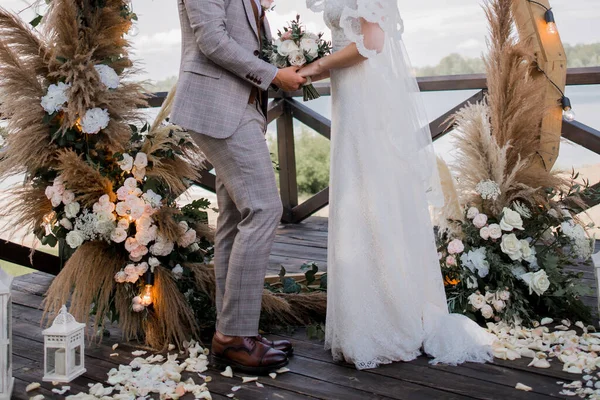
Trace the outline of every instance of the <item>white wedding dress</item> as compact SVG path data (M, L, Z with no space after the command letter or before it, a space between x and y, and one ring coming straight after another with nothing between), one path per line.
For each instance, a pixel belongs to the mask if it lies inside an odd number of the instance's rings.
M391 362L414 360L423 351L433 358L434 363L456 364L466 362L484 362L492 359L491 345L494 338L467 317L448 313L445 294L428 203L440 206L443 201L430 134L416 81L412 74L401 38L402 24L395 0L306 0L310 9L324 12L325 21L332 32L334 50L340 50L354 41L367 60L353 67L331 72L333 105L328 266L328 306L326 330L326 347L332 351L334 358L355 364L358 369L367 369ZM379 54L364 47L360 18L380 25L386 35L384 50Z

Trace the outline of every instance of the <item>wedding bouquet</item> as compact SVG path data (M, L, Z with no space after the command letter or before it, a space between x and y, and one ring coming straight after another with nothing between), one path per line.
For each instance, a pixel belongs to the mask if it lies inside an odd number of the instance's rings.
M292 66L302 67L326 56L331 53L331 43L323 40L323 32L317 35L304 30L304 26L300 22L300 16L298 15L295 20L290 21L289 26L283 28L283 32L278 31L278 39L272 42L265 42L263 49L263 53L264 59L279 68L284 68ZM303 87L304 101L315 99L320 96L312 84L309 83Z

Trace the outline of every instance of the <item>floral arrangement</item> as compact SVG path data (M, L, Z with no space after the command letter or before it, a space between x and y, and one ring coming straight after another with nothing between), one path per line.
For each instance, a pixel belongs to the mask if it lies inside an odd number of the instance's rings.
M535 72L535 57L527 42L519 41L513 33L514 19L511 0L493 0L485 6L490 26L489 53L485 58L489 91L483 102L467 105L452 118L458 132L455 139L456 161L451 167L453 175L446 173L442 183L447 204L438 215L440 261L450 309L454 312L463 313L479 321L498 321L530 324L544 317L590 319L590 311L579 298L588 291L578 281L580 275L566 271L569 265L588 262L594 248L592 240L576 216L585 208L580 195L586 189L574 175L569 178L559 171L550 171L541 163L539 155L541 122L548 111L539 99L545 95L545 78Z
M131 79L133 65L128 56L129 45L126 36L135 17L125 0L104 0L100 2L74 2L67 0L53 0L37 29L33 29L12 14L0 9L0 90L3 100L0 104L0 112L8 120L0 151L0 176L4 179L17 175L24 178L24 183L4 193L6 206L0 213L6 224L6 230L30 230L45 244L52 246L59 244L64 265L48 290L44 305L46 315L54 314L68 301L74 318L93 324L93 334L102 333L106 321L118 322L125 339L139 338L152 348L161 348L171 343L181 348L191 338L198 338L201 328L215 326L215 280L212 265L212 235L206 212L211 204L202 198L180 208L176 200L199 178L204 158L186 132L167 122L175 91L166 99L155 121L150 125L141 117L140 108L147 106L142 85ZM264 314L271 319L302 324L325 315L325 295L269 292L264 295Z
M455 312L466 312L474 318L492 321L509 321L522 320L530 322L545 316L589 318L589 312L579 299L588 290L578 282L579 276L563 269L571 263L589 260L593 249L593 240L588 237L583 226L576 221L565 208L560 213L556 209L532 208L517 200L497 214L487 212L486 202L494 197L486 197L486 191L478 191L481 197L480 207L473 205L466 210L464 220L456 223L460 225L460 234L445 234L441 240L439 253L442 270L446 277L446 287L450 308ZM499 193L499 186L489 181L482 185Z
M283 28L283 32L278 31L278 39L271 43L265 43L263 50L263 55L264 59L279 68L283 68L292 66L301 67L324 57L331 53L331 43L323 40L323 32L317 35L306 31L300 21L300 16L298 15L295 20L290 21L289 26ZM308 101L320 97L313 85L309 83L303 87L304 101Z

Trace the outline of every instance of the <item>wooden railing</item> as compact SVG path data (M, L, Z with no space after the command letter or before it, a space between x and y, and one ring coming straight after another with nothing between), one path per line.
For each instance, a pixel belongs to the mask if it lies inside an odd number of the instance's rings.
M284 209L283 222L297 223L307 218L329 204L329 188L325 189L299 205L296 165L294 133L294 119L302 123L328 139L331 133L331 121L295 99L303 95L300 91L292 93L270 93L272 100L269 106L268 123L276 121L279 166L280 191ZM478 75L464 75L442 76L418 78L419 88L424 92L454 91L461 90L478 90L475 94L446 112L430 123L430 128L433 140L437 140L453 129L446 122L449 117L469 103L481 101L484 97L487 87L485 74ZM600 131L578 122L565 122L563 126L563 137L600 155ZM600 85L600 67L568 69L567 85ZM202 179L197 184L209 190L215 191L214 175L204 171ZM159 107L166 97L166 93L155 93L150 100L150 106ZM332 95L329 83L315 85L322 96Z
M331 132L331 121L295 99L302 96L301 92L293 93L271 93L272 100L269 105L268 122L277 121L277 138L280 174L280 186L281 196L284 207L283 222L298 223L329 204L329 187L323 190L299 205L296 169L294 132L294 120L300 121L329 140ZM452 130L452 126L444 125L447 118L466 105L483 99L487 88L485 75L458 75L451 76L418 78L418 82L421 90L426 92L466 90L478 90L475 94L446 112L438 118L430 123L432 138L436 140ZM578 122L565 122L562 136L600 155L600 131ZM31 249L14 243L0 241L0 259L22 265L30 265L30 257ZM600 67L573 69L568 70L567 85L600 85ZM35 269L56 275L60 272L60 257L40 252L35 252L31 255ZM215 175L203 170L201 179L196 184L210 191L215 191ZM168 93L154 93L148 102L151 107L160 107ZM328 96L332 93L329 84L318 84L317 89L322 96ZM600 183L595 187L600 189Z

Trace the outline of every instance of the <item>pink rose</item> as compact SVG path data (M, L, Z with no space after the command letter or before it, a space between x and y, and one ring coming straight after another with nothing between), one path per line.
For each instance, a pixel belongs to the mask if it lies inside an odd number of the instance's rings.
M284 32L281 38L281 40L282 42L287 40L291 40L292 38L292 32L293 31L289 30L285 32Z
M457 265L456 258L455 256L451 255L446 258L446 264L449 266L455 266Z
M473 220L473 223L475 227L479 228L483 228L487 223L488 219L487 215L479 213Z
M459 254L463 252L464 250L464 246L463 242L459 239L453 239L448 245L448 252L451 254Z

